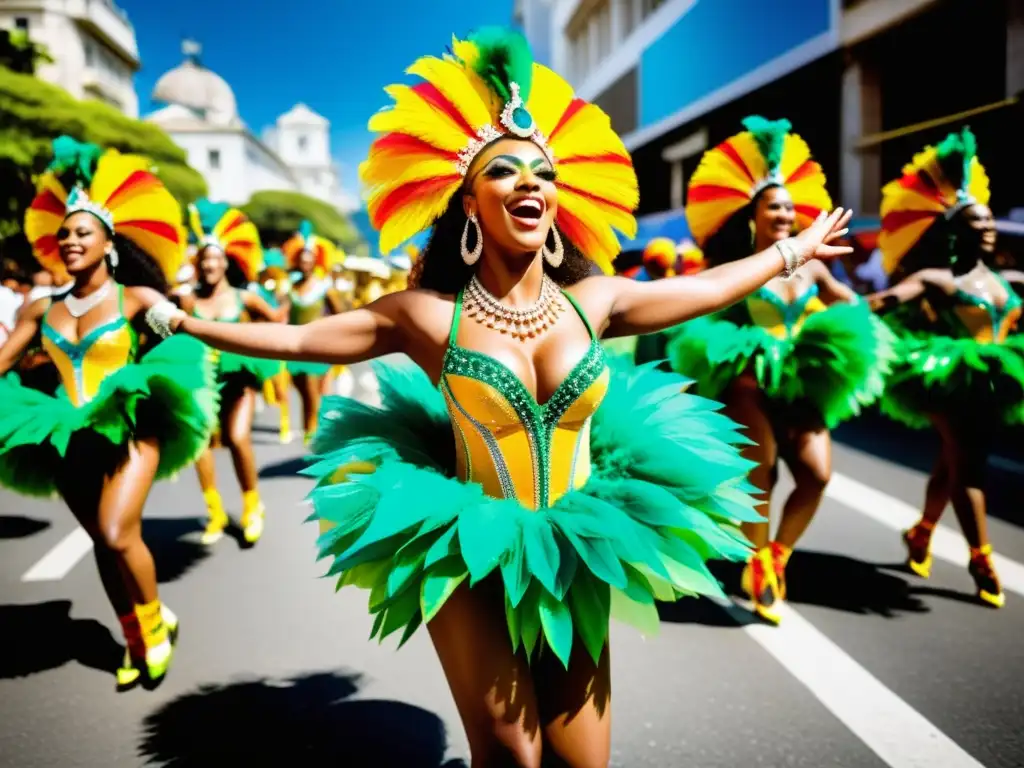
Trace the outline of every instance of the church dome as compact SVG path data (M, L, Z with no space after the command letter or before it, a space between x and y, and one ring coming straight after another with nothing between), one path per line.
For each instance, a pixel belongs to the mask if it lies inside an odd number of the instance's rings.
M181 105L197 112L207 122L223 125L227 125L237 121L237 102L232 89L223 78L202 66L198 57L199 45L187 40L183 47L186 58L182 64L161 76L156 84L151 97L154 102L170 105Z

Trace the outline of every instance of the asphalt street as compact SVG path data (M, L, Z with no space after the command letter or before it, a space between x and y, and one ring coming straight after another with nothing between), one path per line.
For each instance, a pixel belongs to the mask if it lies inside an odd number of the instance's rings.
M266 534L255 549L244 550L229 536L208 550L197 543L204 509L194 472L154 487L147 508L144 533L157 559L162 598L182 617L181 641L171 674L159 689L116 694L110 669L119 661L116 620L104 600L87 545L61 503L27 500L0 491L0 765L20 768L170 766L464 766L470 761L459 719L426 633L421 631L399 652L391 641L370 644L365 594L351 588L337 593L314 558L315 525L304 523L309 480L297 474L304 464L301 440L282 447L276 437L276 409L266 408L255 431L262 494L269 510ZM992 467L991 531L1009 600L1001 612L974 603L963 543L950 510L936 538L933 577L925 582L903 571L899 533L921 501L932 444L869 419L839 431L834 454L835 477L823 507L790 564L790 600L782 627L767 627L751 620L741 601L725 605L695 599L664 607L661 634L646 639L627 626L612 628L614 766L914 768L928 766L1007 768L1024 765L1024 504L1024 466L1002 459ZM217 455L221 489L230 513L237 515L241 503L226 452ZM722 580L735 588L739 572L722 568ZM790 487L784 479L777 502Z

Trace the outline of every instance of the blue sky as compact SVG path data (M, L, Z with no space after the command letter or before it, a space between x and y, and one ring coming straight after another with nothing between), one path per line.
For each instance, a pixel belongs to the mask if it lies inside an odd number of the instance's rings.
M419 55L443 52L453 34L461 35L480 25L510 24L513 0L288 0L282 4L262 0L179 0L170 4L155 0L117 0L135 26L143 66L135 81L143 115L155 108L149 98L158 77L182 61L181 42L184 37L196 38L203 46L202 64L222 76L234 89L241 116L256 135L297 102L303 102L332 121L332 150L342 169L343 182L348 191L358 193L356 167L364 157L372 136L364 129L370 116L388 101L382 87L406 79L403 72ZM271 9L264 13L254 9L261 6Z

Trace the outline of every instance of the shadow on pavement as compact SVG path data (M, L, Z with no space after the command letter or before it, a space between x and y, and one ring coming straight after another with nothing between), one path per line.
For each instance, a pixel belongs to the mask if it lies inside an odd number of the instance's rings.
M304 456L300 456L275 463L265 465L259 469L258 477L262 479L270 479L282 477L291 477L298 476L301 471L311 465L308 458Z
M18 678L62 667L70 661L113 675L120 663L124 650L105 626L93 619L75 619L70 616L71 602L64 600L36 604L0 605L0 626L3 637L3 651L0 655L0 679Z
M0 515L0 540L5 539L25 538L36 534L50 527L51 523L47 521L23 516L16 516Z
M199 539L202 529L202 523L195 518L143 518L143 538L152 553L156 566L159 583L169 583L180 579L210 554L210 550L201 544Z
M436 768L467 768L461 760L444 761L447 742L444 724L435 714L403 702L379 700L348 700L359 690L359 675L326 672L308 674L285 680L269 679L203 686L168 703L145 719L139 753L151 765L167 768L196 768L213 765L324 766Z

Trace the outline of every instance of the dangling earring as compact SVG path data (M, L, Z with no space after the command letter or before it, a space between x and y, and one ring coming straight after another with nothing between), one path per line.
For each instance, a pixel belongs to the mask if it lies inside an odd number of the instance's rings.
M948 235L948 251L950 263L951 266L955 266L958 261L958 257L956 253L956 236L952 233Z
M112 248L107 254L107 258L108 258L111 269L116 269L117 265L118 267L119 259L118 254L116 248Z
M482 252L482 229L477 220L475 213L469 213L461 239L461 256L466 265L471 266L475 264L479 259ZM472 223L476 230L476 240L474 248L471 252L468 247L468 239L470 224Z
M542 248L542 254L544 258L551 267L557 268L561 265L564 255L564 249L562 241L556 226L553 224L551 228L551 233L555 242L554 250L549 251L546 240Z
M750 243L751 251L753 252L756 246L756 225L754 220L749 220Z

